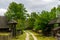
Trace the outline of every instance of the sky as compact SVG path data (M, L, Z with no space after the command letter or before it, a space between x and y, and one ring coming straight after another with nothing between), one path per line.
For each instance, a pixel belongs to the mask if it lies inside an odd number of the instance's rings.
M3 16L4 14L7 10L10 3L14 1L14 2L19 3L25 4L24 5L26 9L29 13L34 12L41 12L43 10L49 11L54 7L58 7L56 6L60 5L60 1L58 0L0 0L0 16Z

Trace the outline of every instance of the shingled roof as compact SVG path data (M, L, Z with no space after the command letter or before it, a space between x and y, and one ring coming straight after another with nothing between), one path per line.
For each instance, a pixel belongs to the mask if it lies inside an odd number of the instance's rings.
M9 28L7 24L7 22L8 22L6 17L4 16L0 16L0 28Z

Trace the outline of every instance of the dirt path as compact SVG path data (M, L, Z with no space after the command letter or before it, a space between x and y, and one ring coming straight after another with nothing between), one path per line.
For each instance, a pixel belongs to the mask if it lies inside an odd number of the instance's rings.
M26 35L26 40L29 40L29 35L30 34L26 33L27 37Z
M37 39L34 35L33 33L29 32L29 34L31 34L34 39L34 40L38 40Z
M23 31L26 33L26 39L24 40L29 40L29 35L33 35L32 36L34 40L38 40L37 39L34 35L34 34L28 31L28 32Z
M26 39L24 40L29 40L29 33L28 33L24 31L26 34Z

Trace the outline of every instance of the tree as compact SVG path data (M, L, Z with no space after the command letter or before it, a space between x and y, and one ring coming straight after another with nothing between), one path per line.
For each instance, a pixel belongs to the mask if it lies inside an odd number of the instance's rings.
M34 29L38 31L38 30L42 30L43 34L44 34L48 31L46 30L48 25L49 21L56 18L56 10L55 6L52 10L51 8L51 12L50 12L43 10L37 17L34 23ZM53 28L53 27L52 26L52 28ZM50 30L51 30L51 29L50 28Z
M41 21L42 25L40 26L44 27L42 29L43 34L45 35L47 33L50 33L52 28L54 27L49 27L48 25L49 21L56 18L56 7L55 7L51 9L51 12L46 11L42 11L42 14L40 15L43 20ZM43 25L44 25L45 26L43 26ZM48 32L48 30L49 30L49 31ZM47 35L48 35L49 34L47 34Z
M57 12L56 7L54 7L51 9L50 16L50 20L53 19L57 18L56 17L56 10Z
M15 20L18 19L23 19L21 20L25 19L25 15L27 11L26 10L23 4L19 3L21 4L18 4L14 2L10 3L10 4L6 13L5 12L5 16L7 16L8 20L14 18Z
M28 26L27 28L29 29L33 29L34 27L34 23L37 15L36 12L32 12L31 15L26 15L28 16L27 20Z
M5 14L5 15L9 21L10 20L13 19L17 21L18 22L17 27L17 29L21 27L21 29L23 29L25 20L26 18L26 14L27 10L25 8L23 4L19 3L20 4L14 2L10 3L10 4L8 8L6 13Z
M42 11L41 14L40 13L37 17L39 18L36 18L35 23L35 29L40 30L38 29L42 29L42 31L47 24L49 20L49 13L46 11Z
M58 17L60 17L60 6L59 4L57 8L56 15Z

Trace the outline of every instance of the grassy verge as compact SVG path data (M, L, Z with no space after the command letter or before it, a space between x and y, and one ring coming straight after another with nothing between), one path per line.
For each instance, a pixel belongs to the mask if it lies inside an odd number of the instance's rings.
M57 40L55 38L51 36L51 37L42 36L42 34L39 34L35 32L31 31L29 32L31 32L36 36L38 40Z
M26 34L24 33L18 36L16 37L18 38L14 38L11 40L25 40L26 36Z

